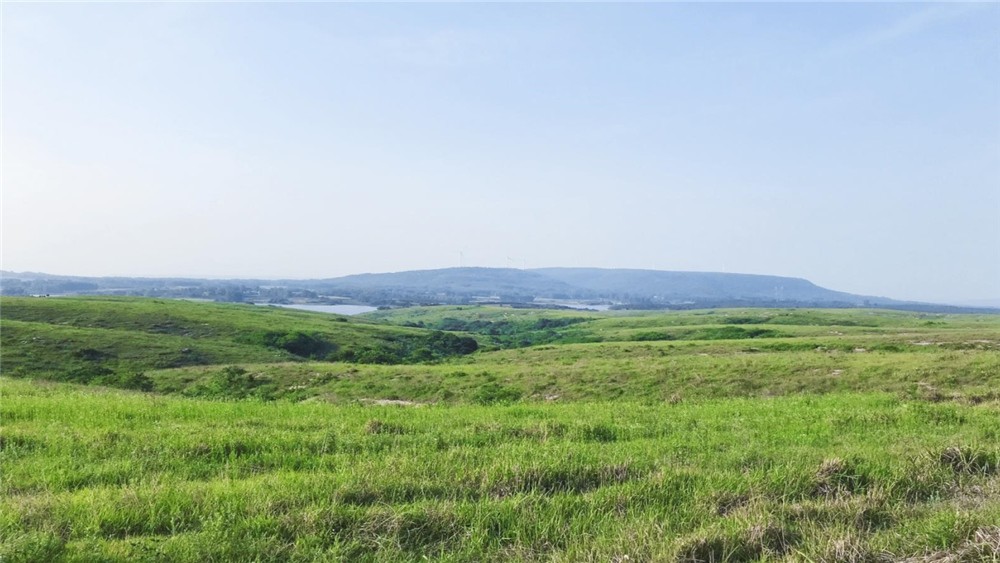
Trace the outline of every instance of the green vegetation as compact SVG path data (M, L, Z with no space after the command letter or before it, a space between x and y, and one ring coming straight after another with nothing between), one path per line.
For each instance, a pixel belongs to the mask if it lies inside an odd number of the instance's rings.
M540 312L536 309L514 309L502 307L478 307L459 306L455 307L415 307L370 313L365 317L381 320L408 327L425 328L443 331L457 331L478 334L495 347L521 347L558 341L566 337L557 330L576 324L594 320L595 316L553 311Z
M139 299L2 299L0 395L0 561L272 560L469 561L885 561L917 556L921 560L984 561L1000 556L1000 318L854 310L726 310L653 313L554 311L492 307L441 307L381 311L360 319L260 307Z
M635 402L442 407L340 407L318 404L200 401L4 379L4 474L0 524L4 560L102 559L235 560L418 560L424 557L463 560L555 559L560 560L749 560L784 557L834 560L840 551L862 561L886 553L902 556L933 550L987 549L1000 517L998 406L913 402L877 394L645 404Z
M473 353L478 346L474 339L463 335L381 325L347 317L248 305L226 305L150 299L90 298L4 298L0 304L3 316L2 337L4 374L74 382L113 385L119 381L127 382L148 370L253 362L291 362L309 359L360 361L385 364L438 361L453 355Z
M993 400L1000 389L1000 318L985 316L923 316L909 313L860 311L729 311L638 314L524 310L495 307L412 308L372 314L376 319L438 328L442 322L458 323L485 341L495 325L512 328L511 340L536 338L539 322L549 319L558 329L547 328L546 345L498 349L495 340L483 343L494 350L431 364L382 366L359 363L242 363L248 371L269 382L266 396L301 400L312 396L336 403L382 399L440 403L482 403L483 389L501 388L526 401L627 399L656 402L678 397L686 399L769 396L790 394L883 391L911 398L960 399L971 403ZM222 366L198 366L145 372L160 392L183 393L215 376ZM642 334L674 335L649 341ZM749 329L771 331L753 334Z

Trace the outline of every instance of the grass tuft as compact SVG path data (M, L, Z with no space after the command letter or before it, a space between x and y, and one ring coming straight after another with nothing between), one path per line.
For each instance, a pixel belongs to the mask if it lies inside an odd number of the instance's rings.
M397 424L376 419L370 419L365 424L364 429L365 433L370 434L400 435L406 433L406 429L402 426Z
M996 453L983 450L956 446L949 446L944 449L940 455L939 459L941 463L950 467L955 473L988 475L997 472L1000 462Z
M870 478L859 470L856 463L839 458L831 458L823 461L815 474L813 492L814 496L827 497L837 497L849 495L864 491L870 483Z

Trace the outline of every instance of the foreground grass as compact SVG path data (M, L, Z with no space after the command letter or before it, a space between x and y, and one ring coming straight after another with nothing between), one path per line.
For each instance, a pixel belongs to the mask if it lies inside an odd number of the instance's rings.
M1000 405L909 401L881 393L663 403L520 404L504 406L340 407L318 403L214 402L3 378L0 558L6 561L101 560L478 560L639 561L859 560L947 553L989 561L1000 520Z

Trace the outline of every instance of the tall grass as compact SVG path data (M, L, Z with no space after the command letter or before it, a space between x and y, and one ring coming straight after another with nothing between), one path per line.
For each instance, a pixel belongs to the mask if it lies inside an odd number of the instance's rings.
M977 405L909 401L882 394L711 400L694 403L604 403L391 407L191 400L2 378L2 498L0 502L0 556L6 561L95 560L506 560L750 560L795 557L818 560L891 554L900 557L940 551L982 550L1000 516L1000 408L994 402Z

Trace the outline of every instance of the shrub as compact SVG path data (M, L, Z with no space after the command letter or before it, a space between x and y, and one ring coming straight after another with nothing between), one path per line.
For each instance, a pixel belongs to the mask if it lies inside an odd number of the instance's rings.
M265 331L251 334L243 340L251 343L284 350L297 356L313 359L325 359L337 350L337 346L333 343L326 340L322 334L314 332L294 331L287 332Z
M664 332L650 331L642 332L634 334L631 340L640 342L651 341L667 341L676 339L673 335Z
M470 337L462 337L454 334L437 331L428 336L428 347L434 355L442 356L465 355L470 354L478 350L478 342L474 339Z
M227 398L245 398L251 396L255 396L267 399L272 397L264 385L271 382L266 378L258 377L239 366L227 366L214 374L208 382L193 387L187 391L188 395Z
M74 383L87 384L93 383L99 379L114 375L114 372L110 369L100 365L91 364L74 367L62 373L58 378L60 380Z
M154 389L153 381L141 372L135 372L124 374L114 374L98 378L94 383L125 389L135 390L148 392Z

